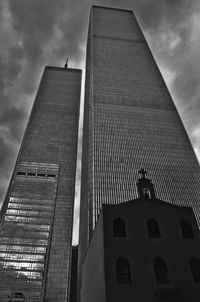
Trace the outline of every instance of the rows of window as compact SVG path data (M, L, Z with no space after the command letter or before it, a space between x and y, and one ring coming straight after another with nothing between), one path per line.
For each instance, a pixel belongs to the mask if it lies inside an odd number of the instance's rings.
M56 175L54 174L38 173L32 172L18 171L17 174L19 176L30 176L41 177L56 178Z
M40 225L44 224L45 225L43 226L48 225L48 227L44 227L43 230L49 230L50 221L50 217L49 219L45 219L42 217L28 217L27 215L27 217L15 215L6 215L5 217L5 221L10 222L17 222L26 223L30 224L30 223L34 225L40 224Z
M1 224L0 237L0 296L3 301L12 301L41 302L45 284L49 247L49 241L51 233L51 228L55 205L55 194L57 174L57 168L50 171L48 166L40 169L41 170L31 168L23 167L16 172L17 179L15 179L16 185L16 189L21 188L27 192L23 197L10 197L5 214ZM34 183L30 179L35 179Z
M39 270L39 271L44 269L44 263L40 263L38 259L34 259L38 261L36 262L26 262L23 258L21 262L18 258L16 261L11 261L9 258L9 261L1 261L0 259L0 266L3 268L5 268L17 270Z
M47 218L51 217L51 212L42 211L38 210L37 211L35 210L26 210L12 209L8 208L6 212L6 215L23 216L29 216L38 217Z
M37 254L42 253L40 254L46 253L46 247L40 246L31 246L27 245L27 246L23 244L19 245L11 245L13 244L8 245L4 245L0 244L0 252L9 252L14 253L12 252L25 253L35 253Z
M0 237L0 281L1 287L0 292L1 298L4 292L8 291L7 297L11 295L10 300L13 301L12 292L13 289L22 291L26 299L25 301L41 301L41 294L44 285L45 267L47 262L48 244L51 228L51 224L54 212L54 202L53 198L48 200L42 199L34 199L11 197L1 226ZM40 297L31 297L31 291L37 286L40 291Z
M41 297L42 295L41 291L32 291L26 293L18 291L12 291L11 293L7 291L3 291L2 293L1 291L1 299L4 299L0 301L13 302L39 302L41 301Z
M16 272L14 271L10 271L8 276L4 275L5 276L0 276L0 282L1 286L0 289L4 289L15 288L13 287L18 288L25 290L29 290L27 289L34 290L34 291L41 288L43 284L43 281L38 279L35 279L35 274L33 278L28 278L28 279L22 275L18 275L16 279ZM38 272L34 272L34 274L36 273ZM2 291L1 292L2 294Z
M33 235L35 236L30 236L31 234L29 233L27 237L23 236L24 237L10 237L4 236L1 232L0 239L0 251L2 247L2 246L6 246L3 244L10 244L15 246L18 245L25 245L29 246L36 245L36 242L38 246L47 246L48 242L48 240L46 239L42 239L37 236L36 237L37 233L34 232ZM48 236L48 233L47 234Z
M47 204L47 203L44 199L43 202L38 203L36 202L33 204L30 203L30 205L27 201L27 203L20 203L10 202L8 205L8 209L16 209L29 211L30 210L32 211L36 209L37 210L39 206L41 212L44 213L44 211L47 212L52 210L52 206L51 204Z
M17 301L16 302L32 301L37 302L35 301L40 301L40 299L37 299L41 297L41 291L35 291L31 292L31 290L26 297L23 292L16 291L14 291L7 297L10 298L6 301L11 302Z
M115 237L125 237L126 235L126 228L125 221L121 218L117 217L119 218L114 219L113 222L113 233ZM150 219L146 221L147 225L147 228L149 237L152 238L160 238L161 236L161 234L159 224L155 219ZM194 238L194 233L191 225L189 221L185 220L181 220L180 223L180 227L182 232L183 238Z
M12 228L14 223L15 225L15 231L17 234L17 231L26 231L30 230L39 231L49 231L50 229L50 223L48 224L41 224L39 223L44 223L44 221L38 221L31 220L27 218L28 219L23 219L20 217L14 217L16 218L10 217L5 217L5 222L12 224L11 226Z
M167 264L164 259L158 257L153 260L153 268L155 279L157 284L169 284L170 282L170 278L168 269ZM117 283L122 284L132 283L131 282L131 273L129 261L125 258L121 257L116 260L116 273ZM193 257L192 259L191 257L189 264L194 283L200 283L200 260L197 258Z
M12 253L0 252L0 262L3 258L3 260L20 261L29 261L33 262L35 261L39 262L40 261L44 261L45 259L45 255L41 254L36 254L16 253Z

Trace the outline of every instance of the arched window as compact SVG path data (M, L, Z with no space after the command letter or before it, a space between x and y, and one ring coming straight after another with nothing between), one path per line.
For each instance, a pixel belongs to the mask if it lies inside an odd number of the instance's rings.
M113 233L115 237L125 237L126 235L125 221L124 220L120 218L117 218L113 220Z
M142 190L143 198L147 199L151 199L151 193L149 188L145 187L144 186Z
M194 236L193 232L192 227L189 221L185 220L182 220L180 223L181 228L182 232L184 238L194 238Z
M147 226L150 239L151 238L157 238L161 237L159 226L159 225L157 221L153 219L149 219L147 222Z
M167 284L171 281L169 281L169 276L168 269L166 263L163 259L158 257L159 258L154 259L153 265L155 277L158 284Z
M130 283L131 281L130 270L130 266L128 260L122 257L118 259L117 258L116 265L117 281L117 283L121 283L123 284Z
M200 260L196 258L192 258L190 261L191 272L192 272L194 282L196 283L200 283Z

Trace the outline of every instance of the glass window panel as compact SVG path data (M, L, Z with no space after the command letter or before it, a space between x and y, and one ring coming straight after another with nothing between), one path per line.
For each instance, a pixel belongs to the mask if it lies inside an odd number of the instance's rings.
M10 202L25 204L35 204L33 205L39 204L43 205L47 204L49 205L54 204L54 200L46 200L42 199L44 200L30 199L25 199L13 197L10 197L9 203Z
M0 265L4 268L8 268L17 269L18 268L18 264L19 263L15 262L10 261L12 262L8 261L0 261Z
M19 222L26 222L24 223L32 222L36 222L36 221L35 217L34 219L31 219L28 217L16 216L16 221Z
M39 253L46 253L46 248L44 247L39 247L35 248L35 252L36 251Z
M39 237L48 238L49 237L49 233L48 232L44 232L38 231L37 235L38 233L38 237L41 236Z
M22 251L24 252L37 253L35 254L40 253L46 253L46 248L44 247L27 246L22 246Z
M15 260L32 261L44 261L44 255L31 254L27 254L21 253L22 254L6 253L0 253L0 258L3 258L5 260Z
M29 283L27 279L23 278L16 278L15 288L26 289L30 288L29 287Z
M48 211L52 211L53 209L53 205L51 206L52 205L36 204L21 204L13 203L9 203L8 206L9 210L11 208L15 209L32 210Z
M8 209L6 212L7 215L11 215L26 216L34 216L38 217L47 218L45 219L49 218L48 221L52 215L52 213L50 212L46 212L38 210L39 211L27 210L20 210Z
M0 244L0 251L6 251L8 249L8 245L4 245Z
M20 258L20 254L14 254L10 253L10 255L9 253L7 258L11 260L19 260Z
M14 216L5 216L5 221L15 221L16 217Z
M33 253L35 249L34 247L30 246L23 246L23 252L28 252Z
M42 281L38 281L32 280L30 282L30 288L33 288L42 287Z
M15 223L11 222L6 222L4 221L1 226L1 235L3 231L11 230L15 227Z
M16 208L17 209L21 207L21 205L16 203L9 203L8 206L8 208Z
M37 239L37 244L40 245L47 245L48 244L48 240L40 239L38 241Z
M4 253L0 252L0 258L6 258L8 254L6 253Z
M22 256L20 258L21 260L26 261L33 261L33 255L26 254L22 254Z
M33 262L37 261L41 261L40 262L45 260L45 259L44 255L31 254L27 254L23 253L22 254L18 254L18 258L16 258L24 261L35 261Z
M20 278L21 277L31 278L31 276L32 272L28 271L27 272L23 271L18 271L17 274Z
M14 254L6 253L5 252L3 257L3 255L1 256L2 253L0 253L0 256L0 257L6 259L4 260L9 260L7 259L12 260L18 260L19 258L19 254Z
M8 286L13 285L13 282L15 281L15 277L17 276L12 276L9 274L10 276L9 277L5 276L5 272L4 270L1 280L1 287L10 287Z
M50 230L50 226L48 225L39 225L37 226L38 230L49 231Z
M29 293L29 297L41 297L41 293L42 295L41 291L30 291Z
M19 211L15 210L8 209L6 212L6 214L10 214L14 215L18 213L18 212Z
M18 266L20 269L26 268L27 269L32 269L32 263L30 262L20 262L19 261Z
M31 267L33 268L31 269L38 270L44 270L44 264L42 263L32 263Z
M13 238L13 243L17 243L22 244L32 245L35 241L36 240L34 235L33 239L32 237L31 239L30 236L27 238L22 238L24 237L18 238Z
M23 246L15 245L10 245L9 247L9 251L19 251L19 252L23 250Z
M18 238L6 237L0 236L0 242L3 243L9 243L10 245L11 241L17 240L16 239L21 241L18 242L21 242L22 239L21 238L19 239Z
M45 256L43 255L34 255L34 261L45 261Z
M36 217L32 217L16 216L12 216L9 215L5 216L5 221L9 222L24 223L33 223L33 224L35 223L40 224L38 223L46 224L50 224L50 219L46 218L48 219L40 219ZM23 224L22 225L23 227Z
M32 272L31 275L33 279L42 279L43 277L43 272Z
M29 278L33 279L31 278L36 279L33 275L32 277L33 272L31 271L25 271L21 270L20 272L20 270L17 272L18 276L28 278L29 280ZM38 278L39 280L39 277Z

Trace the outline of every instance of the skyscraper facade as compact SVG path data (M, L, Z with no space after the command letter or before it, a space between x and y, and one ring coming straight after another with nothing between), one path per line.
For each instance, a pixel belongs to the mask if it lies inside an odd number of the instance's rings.
M73 211L76 163L80 95L81 71L74 69L51 67L46 66L36 97L26 130L19 153L14 171L6 197L1 212L0 249L0 298L1 302L18 301L36 302L45 301L67 301L69 294L71 246L72 235Z
M100 212L102 204L118 203L136 198L137 194L136 182L138 175L138 170L142 168L146 169L155 186L158 198L174 204L192 206L198 221L200 223L199 206L200 192L199 188L200 172L198 163L183 125L142 32L132 11L95 6L91 9L87 48L85 99L83 137L82 172L81 206L80 213L80 248L79 263L81 264L82 259Z

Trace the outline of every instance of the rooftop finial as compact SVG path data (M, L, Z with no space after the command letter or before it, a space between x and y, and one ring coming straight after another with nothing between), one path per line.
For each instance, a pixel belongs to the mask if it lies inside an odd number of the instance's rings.
M153 184L152 184L151 180L145 177L145 174L147 174L147 170L146 172L143 168L137 172L143 176L140 178L139 178L137 183L138 193L139 198L144 199L152 199L156 198Z
M143 168L137 172L141 174L142 174L142 178L145 179L145 174L147 174L147 170L146 172Z
M64 66L64 68L68 68L68 57Z

